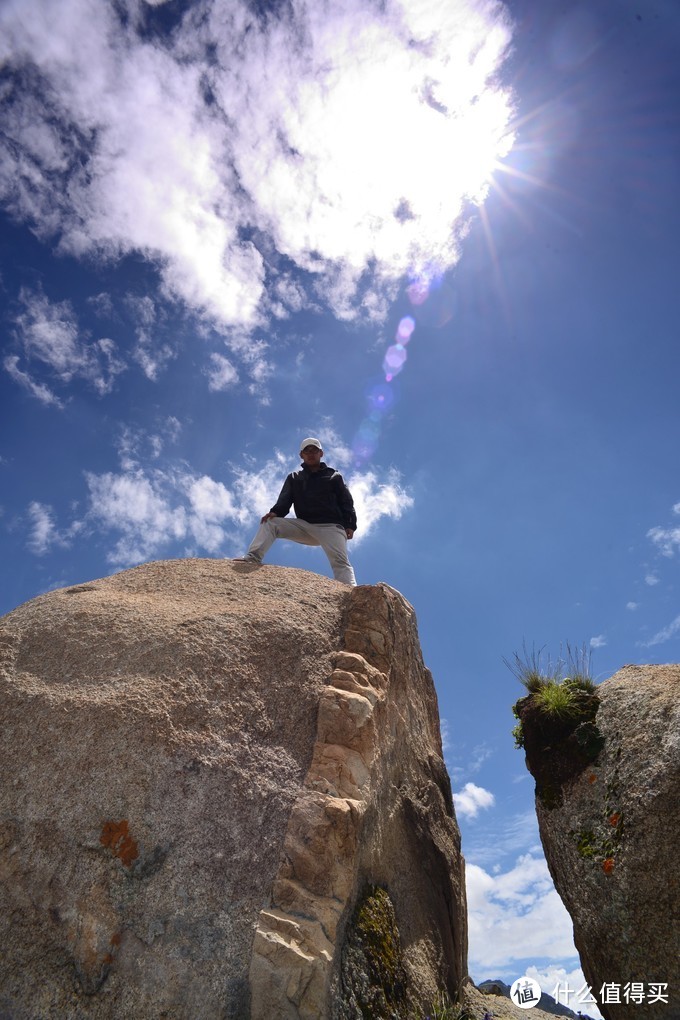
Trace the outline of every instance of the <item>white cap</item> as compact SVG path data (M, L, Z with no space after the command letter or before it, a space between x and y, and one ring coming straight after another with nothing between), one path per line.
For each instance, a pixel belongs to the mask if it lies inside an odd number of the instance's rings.
M301 443L300 448L300 454L307 446L313 446L317 448L322 451L322 446L318 438L310 437L304 439Z

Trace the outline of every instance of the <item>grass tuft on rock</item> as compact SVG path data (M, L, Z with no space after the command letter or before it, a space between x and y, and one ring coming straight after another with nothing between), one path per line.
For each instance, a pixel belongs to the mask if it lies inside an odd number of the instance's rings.
M566 658L561 657L556 662L544 657L543 649L529 651L524 642L522 654L515 652L512 660L504 660L509 669L529 692L513 706L513 713L518 721L512 731L516 747L525 749L528 768L536 780L536 791L544 806L551 809L561 804L563 783L596 759L602 749L603 741L595 722L599 701L591 674L591 653L587 646L566 646Z

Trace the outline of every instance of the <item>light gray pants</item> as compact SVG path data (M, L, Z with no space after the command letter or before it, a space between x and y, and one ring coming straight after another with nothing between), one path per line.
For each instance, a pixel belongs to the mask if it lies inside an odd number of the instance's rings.
M266 553L277 538L282 538L310 546L321 546L328 557L335 579L349 585L356 585L355 575L347 555L347 540L345 529L339 524L313 524L297 518L282 518L274 517L261 524L247 552L247 557L261 564Z

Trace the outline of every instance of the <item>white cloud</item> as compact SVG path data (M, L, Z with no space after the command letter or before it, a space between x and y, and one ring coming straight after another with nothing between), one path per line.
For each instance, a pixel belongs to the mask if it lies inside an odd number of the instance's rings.
M52 304L43 294L30 292L26 289L21 289L20 300L24 306L24 311L16 318L16 326L22 341L25 352L28 358L38 359L49 365L60 378L69 381L73 375L82 370L87 359L86 353L78 342L79 329L72 307L66 302Z
M196 515L210 521L218 521L236 516L236 510L232 495L221 482L217 482L208 476L204 476L191 482L188 489L189 499L192 509Z
M475 746L468 758L464 745L457 744L457 753L455 761L464 761L465 765L457 765L452 762L447 762L447 766L452 777L457 781L461 781L464 776L471 775L479 772L484 763L493 755L494 751L488 744L483 743Z
M645 577L645 583L649 586L654 586L658 584L660 579L657 575L652 573L648 573Z
M105 292L102 292L87 299L87 303L97 316L110 319L115 315L115 307L111 295Z
M137 342L132 354L135 361L139 364L147 378L152 382L156 382L160 374L171 360L176 356L176 352L167 344L156 344L148 330L140 329L137 334Z
M237 383L239 378L238 373L233 365L227 358L220 354L216 353L210 354L211 367L206 371L209 379L208 388L214 392L219 392L229 388Z
M30 524L30 531L27 541L27 545L30 551L37 555L42 555L46 553L54 546L65 547L69 545L74 536L82 530L83 522L75 519L67 529L61 532L56 526L53 508L49 505L34 501L28 505L27 514Z
M468 764L469 772L474 773L479 771L484 763L494 754L493 749L488 745L483 743L473 747L471 758Z
M112 391L117 375L126 369L125 363L118 354L116 344L107 337L91 342L88 337L82 336L74 310L68 301L52 303L42 292L22 288L19 297L22 309L14 319L14 337L27 364L35 367L37 363L48 370L52 378L61 384L67 384L75 377L80 377L89 382L101 396ZM20 357L14 355L5 359L5 368L14 380L24 386L43 403L64 406L45 384L36 382L29 374L19 368Z
M606 646L607 642L606 636L602 634L598 635L590 638L589 644L591 648L598 648Z
M471 782L467 782L461 791L454 793L453 798L457 814L459 814L469 819L476 817L481 809L487 809L493 806L495 802L494 794L478 786Z
M658 526L648 530L647 535L665 557L672 557L676 552L680 551L680 527L664 529Z
M287 318L291 313L300 311L308 302L308 298L300 283L292 278L288 273L278 279L271 289L272 293L272 312L279 318Z
M35 500L28 507L28 515L31 522L31 532L27 543L30 550L39 555L44 554L55 543L60 540L54 522L52 508Z
M110 562L125 565L141 562L149 558L171 541L185 538L187 531L187 516L184 506L174 506L164 492L166 479L159 475L149 478L140 470L124 474L107 473L100 475L87 472L86 477L90 495L90 514L102 528L119 533L119 537L108 557Z
M165 420L163 426L164 436L169 442L173 443L177 441L182 431L182 423L174 416L168 416Z
M405 511L413 507L414 501L408 492L401 486L399 473L393 470L388 473L386 482L380 482L374 471L355 472L346 481L352 493L359 522L359 528L354 540L357 544L367 536L380 518L384 516L399 519Z
M666 642L680 633L680 614L669 624L657 632L652 638L647 641L640 643L642 647L651 647Z
M637 610L638 607L639 609L639 603L633 601L629 601L626 605L626 607L629 611L633 611Z
M139 470L145 457L156 460L160 457L167 444L176 442L182 429L181 423L173 416L168 416L157 424L159 431L155 433L134 429L128 425L123 427L116 442L116 447L122 469L128 473Z
M157 306L153 299L147 295L127 294L124 303L137 325L144 328L148 329L156 323L157 319Z
M548 959L562 961L576 957L572 934L572 922L554 887L544 857L529 853L519 857L511 871L492 875L477 865L468 863L466 867L469 927L469 970L480 980L487 975L505 971L516 962Z
M64 404L44 383L39 383L28 374L19 368L19 357L15 355L9 355L3 361L3 366L13 380L26 389L43 404L60 408L63 408Z
M660 526L656 526L648 530L647 536L652 542L664 557L671 558L677 553L680 553L680 526L664 528ZM658 583L658 577L654 574L650 572L645 579L646 583L652 585ZM672 512L675 516L680 515L680 503L675 503L672 508Z
M384 318L386 298L403 272L425 266L441 269L457 262L467 200L482 201L495 160L510 148L511 99L498 83L498 71L510 44L510 23L503 4L476 0L397 0L388 4L349 0L284 6L259 19L245 0L224 3L196 0L174 33L160 42L144 31L138 12L123 24L114 5L97 0L11 0L0 7L0 58L12 72L3 97L4 139L0 152L0 196L15 215L29 222L43 239L58 238L61 251L113 260L133 251L156 263L164 292L222 324L254 328L267 309L280 316L300 309L309 298L276 268L281 254L309 275L310 287L341 317ZM269 300L264 299L268 276L274 281Z

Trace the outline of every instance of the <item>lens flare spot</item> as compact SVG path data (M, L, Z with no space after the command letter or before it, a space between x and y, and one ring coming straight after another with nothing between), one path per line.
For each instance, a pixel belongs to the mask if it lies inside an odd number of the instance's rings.
M396 344L389 347L385 355L383 363L383 370L385 370L387 382L401 371L407 358L407 352L402 344Z
M400 343L404 344L408 343L415 328L415 320L410 316L406 316L400 320L397 330L397 338Z
M376 411L379 418L380 413L388 410L394 402L394 394L392 388L384 383L373 386L368 395L368 404L373 412L368 416L372 419Z
M413 281L407 288L407 294L412 305L418 307L426 301L429 295L429 283L426 279L422 278Z

